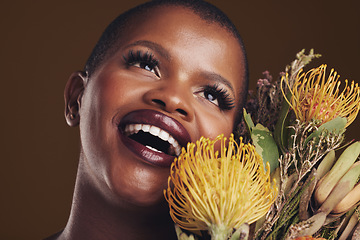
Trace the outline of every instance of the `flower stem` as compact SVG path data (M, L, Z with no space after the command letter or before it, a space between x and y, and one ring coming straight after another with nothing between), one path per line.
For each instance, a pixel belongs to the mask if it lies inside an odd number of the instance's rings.
M228 229L228 227L226 225L222 224L220 225L212 225L209 230L210 230L211 240L227 240L232 230L233 229Z

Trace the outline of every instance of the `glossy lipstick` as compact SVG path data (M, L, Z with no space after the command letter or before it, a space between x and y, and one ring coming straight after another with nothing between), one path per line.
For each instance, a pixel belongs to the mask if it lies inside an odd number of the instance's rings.
M187 143L191 141L190 135L189 134L182 124L180 124L177 120L162 113L154 110L136 110L125 115L121 120L118 126L119 131L121 140L127 148L144 161L153 165L161 167L170 167L170 166L174 159L174 156L161 152L155 151L136 141L126 136L124 131L127 125L134 124L145 124L154 126L159 128L167 132L183 147L187 145Z

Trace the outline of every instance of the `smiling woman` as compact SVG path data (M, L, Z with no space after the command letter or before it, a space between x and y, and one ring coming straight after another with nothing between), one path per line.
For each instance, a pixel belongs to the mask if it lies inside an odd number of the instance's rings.
M245 54L241 39L235 28L223 13L212 5L199 1L154 1L133 9L120 16L110 24L100 39L89 59L83 72L76 72L71 75L65 89L65 115L68 125L80 127L81 151L73 203L70 216L65 229L48 239L176 239L174 225L169 215L163 192L166 187L171 165L175 157L179 156L181 147L185 147L188 142L195 141L201 137L214 138L220 134L229 136L240 117L238 116L247 92L247 66Z
M104 1L91 0L83 1L62 0L56 2L43 0L31 1L21 0L19 1L3 1L1 5L0 23L1 29L1 60L2 77L1 160L2 164L0 178L2 192L1 196L0 239L41 239L64 228L70 212L79 157L79 127L67 127L63 113L64 103L63 99L64 87L71 72L82 68L104 29L116 16L147 0L118 1L114 0ZM250 75L250 87L254 90L258 78L262 78L262 72L268 69L274 78L293 60L296 53L305 48L307 53L310 48L323 55L305 70L305 72L324 63L328 64L328 71L333 67L341 74L340 79L359 82L360 76L358 69L360 50L360 16L358 12L360 1L269 1L207 0L224 11L236 25L244 39L249 61ZM347 129L346 140L360 139L359 116ZM207 98L211 99L214 93L210 87L217 87L221 90L222 85L210 83L209 87L203 86ZM135 23L131 25L132 31L136 30ZM151 26L148 33L158 27ZM134 48L132 53L136 56L137 52ZM160 75L163 68L160 61ZM128 57L128 50L123 55Z

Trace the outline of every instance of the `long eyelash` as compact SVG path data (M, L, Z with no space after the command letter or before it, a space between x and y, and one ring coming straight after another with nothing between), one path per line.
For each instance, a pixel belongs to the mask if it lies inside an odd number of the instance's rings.
M230 95L226 89L222 88L217 84L213 84L215 85L206 85L203 90L209 92L213 94L217 97L219 105L219 108L223 110L230 110L235 107L235 102L234 98L230 97Z
M146 63L153 67L153 68L157 66L158 66L159 61L158 60L154 58L153 54L146 52L145 53L140 50L139 50L134 53L134 51L132 50L130 50L127 55L127 56L124 55L123 57L125 61L128 66L134 65L136 63Z

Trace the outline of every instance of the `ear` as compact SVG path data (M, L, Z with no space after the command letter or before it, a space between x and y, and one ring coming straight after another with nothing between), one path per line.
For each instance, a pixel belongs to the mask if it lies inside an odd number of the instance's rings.
M64 93L65 107L65 113L64 111L66 121L68 125L72 127L78 125L80 121L80 116L79 112L81 105L81 101L84 90L87 80L87 73L78 71L71 74L65 87Z

